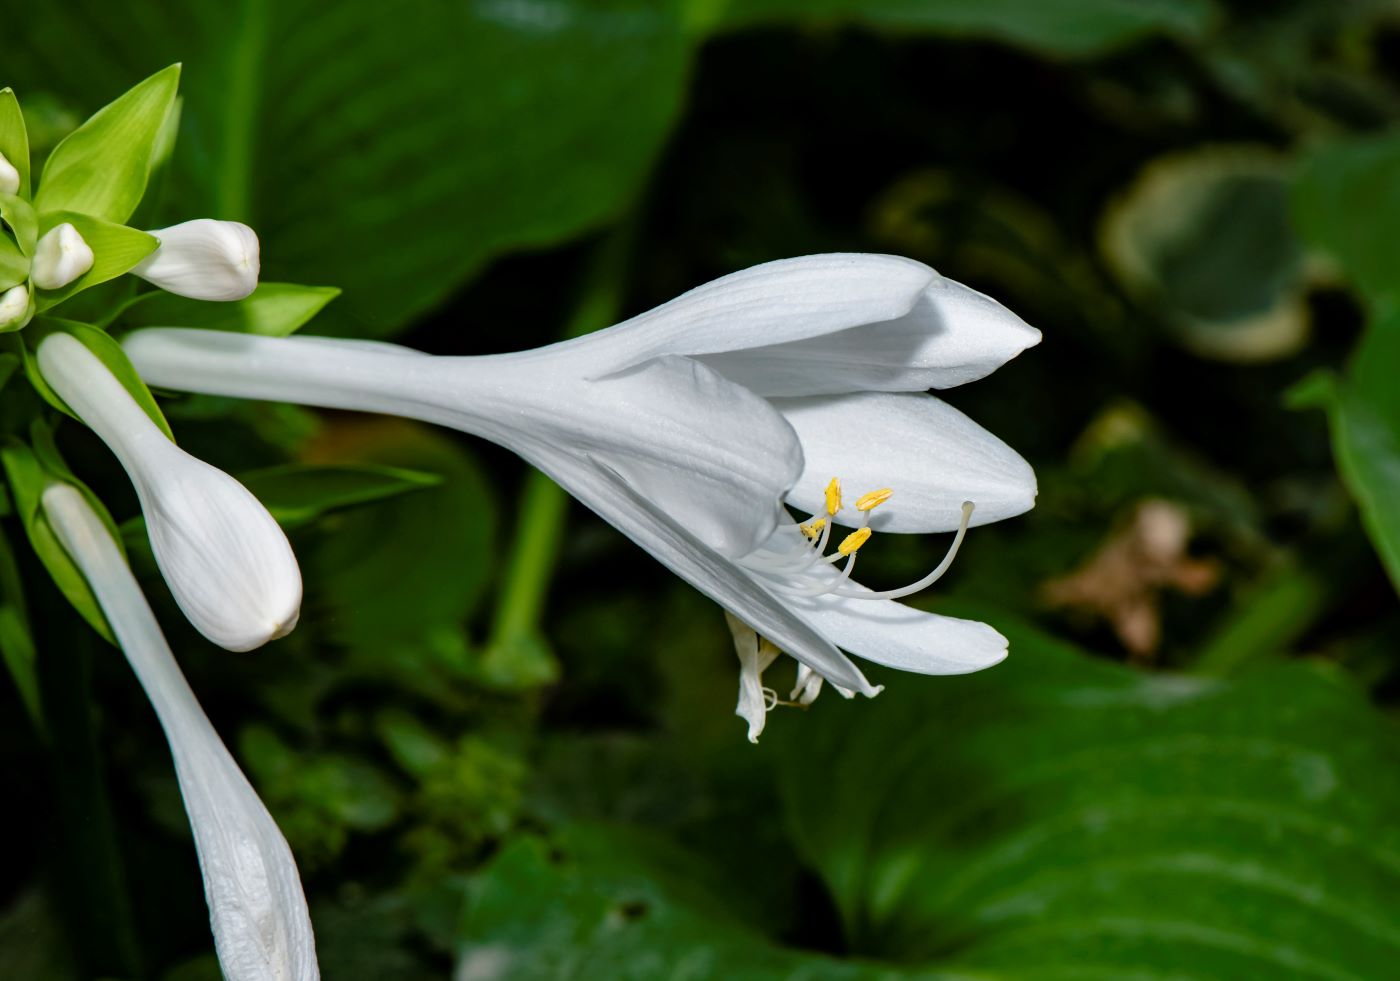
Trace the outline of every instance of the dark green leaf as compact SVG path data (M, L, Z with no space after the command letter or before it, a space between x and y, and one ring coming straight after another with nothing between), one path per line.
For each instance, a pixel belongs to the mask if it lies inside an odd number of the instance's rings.
M509 845L474 885L464 929L465 942L456 974L461 977L489 977L503 981L582 981L604 977L614 981L676 981L729 978L751 981L931 981L938 973L894 970L839 961L819 955L784 949L760 933L761 923L744 922L719 898L724 888L702 862L642 832L584 826L569 829L555 843L525 836Z
M1236 683L1143 674L1082 655L1032 630L996 623L1010 638L1011 659L990 671L960 678L891 677L889 689L874 702L832 702L778 730L784 793L799 847L828 883L855 951L909 963L935 962L989 978L1126 977L1148 965L1163 975L1214 978L1265 976L1360 978L1384 976L1400 954L1400 933L1387 913L1400 886L1400 761L1390 724L1369 710L1359 693L1312 667L1298 664L1244 676Z
M1394 259L1400 252L1400 134L1391 134L1325 145L1305 158L1295 181L1293 215L1301 234L1336 264L1361 293L1371 301L1400 300L1400 269Z
M286 336L298 330L341 292L338 288L306 286L296 284L261 282L250 296L238 301L228 302L201 301L159 291L143 294L122 311L118 322L124 329L153 326L201 328L234 331L273 336Z
M990 38L1054 55L1083 56L1099 54L1154 34L1202 35L1216 15L1211 0L1196 0L1143 2L1134 0L920 0L690 0L694 18L702 23L722 20L727 27L794 19L806 21L850 20L882 28Z
M436 486L441 483L441 478L435 474L395 467L367 464L321 465L287 464L239 474L239 479L263 504L284 527L291 527L309 522L332 510L385 499Z
M493 2L458 4L413 0L395 5L391 17L373 0L345 0L330 10L315 0L173 7L159 0L114 5L84 0L35 6L7 25L6 68L14 80L51 88L88 105L109 97L158 56L186 60L182 132L175 156L176 186L184 188L171 221L206 215L246 221L261 235L264 272L271 278L344 287L346 299L327 312L337 333L388 335L441 300L492 257L504 251L552 244L618 214L638 190L679 106L689 48L675 2L565 0L540 8ZM53 70L56 37L65 63L83 64L85 71L57 75Z
M146 187L159 134L173 105L179 82L180 66L171 65L136 85L104 107L60 143L48 157L34 201L38 212L71 211L118 223L126 221L140 202ZM143 35L129 20L126 35L139 38Z

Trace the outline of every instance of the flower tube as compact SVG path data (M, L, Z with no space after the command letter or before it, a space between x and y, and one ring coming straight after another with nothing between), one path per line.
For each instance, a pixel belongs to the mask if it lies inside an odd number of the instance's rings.
M113 451L133 482L141 505L155 559L180 608L199 631L216 644L235 651L251 650L290 631L297 622L302 594L300 572L284 532L257 499L234 478L179 449L150 418L106 365L75 336L57 331L40 342L36 359L44 380Z
M201 708L179 668L136 581L110 533L77 489L57 482L43 491L42 510L54 533L87 580L122 649L153 706L167 738L196 845L218 960L228 981L314 981L319 977L312 928L293 855L280 831Z
M735 273L607 330L533 351L482 357L432 357L390 344L307 337L277 338L184 329L149 329L133 332L123 344L136 369L150 382L168 388L408 416L478 434L514 450L777 648L841 689L872 695L878 691L838 648L900 669L935 674L975 671L1005 657L1006 640L986 625L921 612L895 602L910 589L872 593L850 579L856 553L873 532L966 531L966 527L1019 514L1034 505L1035 479L1029 465L1001 441L924 390L978 379L1039 340L1039 334L999 304L910 260L889 256L835 255L786 260ZM829 477L843 476L876 496L868 507L825 506ZM824 528L808 538L782 504L813 512ZM747 641L738 646L748 674L767 665ZM827 557L832 524L857 528ZM804 673L801 696L810 701L820 683ZM756 705L751 677L741 707Z

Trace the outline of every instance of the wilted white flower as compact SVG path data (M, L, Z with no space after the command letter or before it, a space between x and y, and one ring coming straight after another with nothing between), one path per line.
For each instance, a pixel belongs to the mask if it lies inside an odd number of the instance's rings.
M27 287L23 284L12 287L0 294L0 330L18 323L25 315L29 308L29 292Z
M259 240L251 228L239 222L208 219L196 219L165 228L148 231L161 242L157 249L131 270L136 275L171 293L202 300L227 301L242 299L251 293L257 285L260 266Z
M64 222L51 229L37 240L29 277L37 288L55 290L68 285L90 270L94 261L93 251L72 223Z
M731 613L755 635L736 637L744 677L740 708L755 738L762 725L761 671L780 649L805 665L794 699L811 701L824 678L847 692L879 692L837 648L901 669L936 674L976 671L1005 657L1006 640L986 625L913 610L894 600L932 582L946 565L910 588L875 594L849 580L856 552L873 531L946 532L1011 516L1033 506L1035 475L1016 453L954 409L921 392L978 379L1039 340L1039 334L996 302L909 259L871 255L823 255L769 263L718 280L606 331L532 351L484 357L431 357L395 345L305 337L277 338L181 329L135 331L124 344L136 368L151 383L178 389L402 415L458 428L509 446ZM833 476L871 493L849 508L829 496ZM836 522L856 528L831 557L825 551ZM782 503L814 513L805 533Z
M250 650L291 631L298 619L302 590L299 569L284 532L257 499L234 478L183 451L151 420L108 367L77 338L61 331L45 338L38 347L37 358L41 376L63 400L109 446L131 478L139 497L155 559L179 606L194 626L213 642L233 651Z
M169 742L197 850L218 958L225 978L231 981L314 981L319 977L312 928L294 859L286 841L198 703L171 652L148 605L108 529L79 492L69 485L54 483L42 492L43 513L58 539L83 574L155 710Z
M13 194L17 193L21 184L21 180L19 172L3 153L0 153L0 193Z

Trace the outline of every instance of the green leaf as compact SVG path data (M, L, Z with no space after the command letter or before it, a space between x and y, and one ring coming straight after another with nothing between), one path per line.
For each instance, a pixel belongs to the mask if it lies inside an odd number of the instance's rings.
M171 65L144 80L98 111L52 151L45 165L34 205L39 212L74 211L114 222L124 222L133 213L145 192L159 135L173 105L179 83L180 65ZM126 33L139 37L145 32L134 29L134 11L133 20Z
M1099 234L1105 260L1127 293L1162 318L1180 343L1200 356L1233 361L1261 361L1293 354L1306 340L1309 321L1304 294L1303 251L1289 223L1289 188L1283 159L1255 148L1218 146L1174 154L1151 161L1106 211Z
M519 836L504 849L474 883L463 928L464 943L455 977L493 977L507 981L583 981L600 977L615 981L685 981L726 977L754 981L911 981L916 978L931 981L937 974L842 962L826 956L784 949L761 933L755 922L742 920L722 898L724 887L701 860L640 831L578 825L567 829L554 841Z
M358 671L391 676L432 694L444 694L438 672L459 678L469 672L469 650L463 626L491 580L495 511L490 485L475 463L454 441L417 424L385 419L360 426L348 425L330 436L338 464L379 465L437 473L442 483L362 508L331 514L317 525L323 537L300 553L313 607L326 610L325 635L348 652Z
M1400 253L1400 132L1324 145L1304 158L1294 183L1293 216L1300 233L1332 261L1366 298L1373 302L1400 300L1400 270L1394 260Z
M36 290L37 305L41 311L55 306L74 294L125 274L155 250L160 243L155 237L138 230L74 212L57 211L44 213L40 218L39 232L41 236L60 224L71 223L95 254L92 269L59 290Z
M989 671L958 678L895 677L877 701L832 702L774 731L787 815L800 850L828 884L854 952L909 963L933 963L990 978L1127 977L1149 965L1163 976L1210 978L1289 976L1366 978L1386 975L1400 953L1400 932L1388 914L1400 885L1400 765L1392 727L1336 676L1299 663L1242 676L1237 683L1141 673L1088 657L1035 631L995 620L1010 641L1010 660Z
M36 213L30 203L17 195L0 193L0 215L14 234L20 249L25 255L32 255L37 240L38 230L38 221Z
M25 281L29 275L30 260L8 236L0 235L0 291L7 290Z
M680 106L690 51L676 0L557 0L544 8L499 3L404 0L389 18L376 0L342 0L329 17L319 0L257 0L174 9L164 0L132 0L117 8L97 0L76 0L36 5L6 25L6 75L90 105L116 91L155 57L183 58L183 130L175 155L171 220L205 215L245 221L258 231L267 278L340 286L346 297L325 313L326 332L387 336L437 304L491 259L504 252L552 245L618 216L638 193ZM64 56L85 70L55 75L48 41L62 36Z
M395 467L367 464L317 465L292 463L239 474L239 479L263 504L284 527L293 527L311 522L329 511L386 499L439 485L443 480L435 474Z
M1155 34L1201 37L1216 17L1216 7L1208 0L951 0L689 0L691 22L703 27L719 23L728 28L787 20L817 21L848 20L880 28L999 40L1051 55L1082 57L1100 54Z
M63 478L47 470L33 450L16 441L0 446L0 458L14 498L16 509L35 552L64 596L87 622L106 639L115 644L115 640L98 603L85 578L57 538L43 513L41 497L47 485ZM81 490L109 526L113 528L110 517L97 499L86 487L74 480L67 480Z
M14 681L26 710L37 729L43 733L43 716L37 676L35 670L36 650L29 623L22 580L7 539L0 531L0 654Z
M121 312L117 322L124 328L160 326L189 327L233 331L272 336L285 336L297 331L342 291L333 287L302 286L297 284L261 282L249 297L233 302L200 301L160 291L143 294Z
M35 350L49 332L60 331L72 334L100 359L152 420L174 442L174 435L154 398L127 358L119 343L103 331L90 325L53 317L39 317L33 322L26 337ZM23 346L24 366L31 383L42 397L54 407L76 419L78 418L44 380L30 346Z
M1383 562L1393 585L1400 592L1400 388L1396 384L1396 368L1400 363L1400 308L1372 326L1354 354L1349 379L1329 389L1330 401L1327 405L1333 450L1339 472L1360 509L1363 525Z
M1400 251L1400 135L1392 134L1326 146L1312 153L1301 166L1294 188L1294 218L1301 232L1360 292L1369 309L1370 323L1344 380L1329 386L1319 382L1308 394L1327 405L1334 453L1340 474L1359 506L1363 523L1396 588L1400 591L1400 386L1396 386L1396 366L1400 364L1400 272L1393 259Z
M0 90L0 154L18 171L20 178L19 196L28 198L30 191L30 161L28 137L23 116L13 90L7 87Z

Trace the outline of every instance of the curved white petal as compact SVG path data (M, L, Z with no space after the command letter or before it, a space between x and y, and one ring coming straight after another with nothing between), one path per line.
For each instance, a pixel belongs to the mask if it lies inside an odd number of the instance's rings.
M105 526L76 489L56 483L43 491L43 511L53 531L85 576L118 641L152 703L168 739L198 853L216 949L224 977L232 981L314 981L319 977L312 929L294 858L283 836L200 707L179 668L140 589Z
M832 477L839 477L850 500L866 492L887 487L895 491L890 499L870 512L870 526L878 531L918 533L952 531L960 525L962 502L970 500L975 504L971 525L981 525L1022 513L1034 506L1037 487L1033 470L1013 449L959 411L933 396L908 393L864 393L770 400L795 428L803 445L804 469L787 500L798 509L812 514L823 508L823 491ZM859 513L849 506L837 516L838 523L853 524Z
M616 326L563 344L599 372L625 367L665 354L702 355L803 341L862 324L892 320L908 313L938 274L923 264L903 257L856 253L836 253L784 259L755 266L714 280Z
M774 396L830 394L861 391L916 391L951 387L980 379L1040 340L1040 333L998 302L966 286L940 277L926 287L911 310L901 316L793 341L708 355L703 360L732 380L759 393Z
M835 645L859 657L901 670L933 675L963 674L983 669L1002 661L1007 653L1007 640L986 624L921 611L889 599L861 599L834 594L803 595L801 591L836 582L841 571L825 562L806 565L798 578L785 577L781 573L770 575L748 569L755 582L780 581L799 588L782 593L792 613ZM791 522L781 527L764 546L763 555L784 556L808 552L810 547ZM871 592L848 578L839 584L842 592Z
M169 292L192 298L213 301L230 301L245 298L256 288L260 267L260 245L255 232L243 223L210 219L196 219L165 228L148 231L160 242L156 250L131 270L136 275Z
M801 469L801 453L791 428L767 402L691 359L665 356L591 380L582 377L570 351L556 347L520 355L479 358L433 357L384 344L301 337L273 338L214 331L155 328L129 334L123 346L136 368L152 384L186 390L401 415L464 430L517 450L524 443L543 442L604 460L709 546L734 557L748 552L769 535L778 520L780 502Z
M138 494L155 559L179 606L197 629L216 644L235 651L251 650L290 631L298 620L302 589L299 569L286 536L269 513L247 489L230 476L183 451L167 438L96 355L71 334L53 333L40 343L37 356L41 374L63 401L106 442L126 470Z
M731 562L712 551L648 499L638 494L620 475L593 461L580 462L547 453L527 458L589 508L608 521L679 576L785 652L839 686L871 696L878 693L854 664L823 637Z

